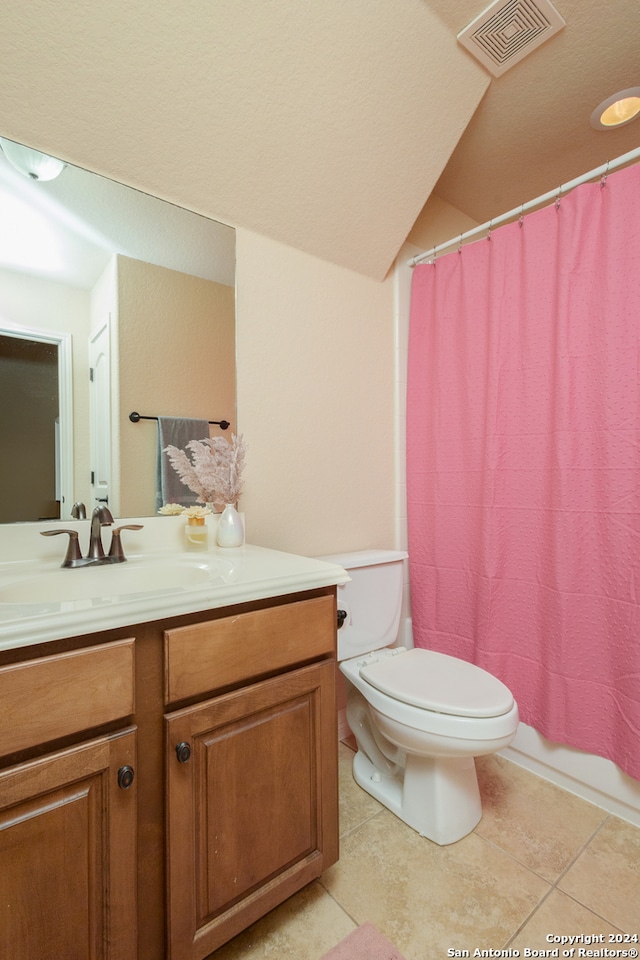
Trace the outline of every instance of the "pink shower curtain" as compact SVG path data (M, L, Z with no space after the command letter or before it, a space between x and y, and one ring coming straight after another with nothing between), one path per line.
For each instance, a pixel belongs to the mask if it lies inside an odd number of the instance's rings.
M453 253L414 269L410 326L407 416L407 478L412 617L416 645L438 650L478 664L508 684L519 704L521 718L549 739L607 757L637 780L640 772L640 164L610 175L604 183L582 185L560 201Z

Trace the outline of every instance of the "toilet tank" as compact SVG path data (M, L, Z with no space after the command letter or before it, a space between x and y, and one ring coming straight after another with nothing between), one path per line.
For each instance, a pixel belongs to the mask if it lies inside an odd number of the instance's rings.
M320 558L343 567L351 578L349 582L338 586L337 605L339 611L344 610L347 615L342 626L338 631L338 660L345 660L393 644L397 637L402 604L403 588L403 562L408 556L404 551L380 550L369 550L328 556Z

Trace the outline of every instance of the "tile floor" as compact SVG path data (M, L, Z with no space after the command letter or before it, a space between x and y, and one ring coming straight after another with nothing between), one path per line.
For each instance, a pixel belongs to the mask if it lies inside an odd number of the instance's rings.
M441 848L416 834L356 785L351 776L352 750L340 744L340 861L321 877L215 953L215 960L316 960L365 920L373 922L408 960L436 960L450 956L474 956L474 951L504 951L503 956L550 956L557 945L545 937L584 935L586 942L576 944L575 957L585 950L640 948L640 943L609 943L609 934L640 934L640 830L496 755L477 760L484 815L476 830L456 844Z

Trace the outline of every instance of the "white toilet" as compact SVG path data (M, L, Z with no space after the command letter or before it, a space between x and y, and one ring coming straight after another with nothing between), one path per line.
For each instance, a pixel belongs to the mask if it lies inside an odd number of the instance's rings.
M420 834L441 845L453 843L469 833L481 819L481 806L474 757L499 751L513 741L518 725L518 709L510 690L495 677L471 663L433 651L389 646L397 640L402 601L404 552L379 550L324 557L346 569L352 581L338 587L339 628L338 633L338 660L348 686L347 720L358 744L352 772L359 785Z

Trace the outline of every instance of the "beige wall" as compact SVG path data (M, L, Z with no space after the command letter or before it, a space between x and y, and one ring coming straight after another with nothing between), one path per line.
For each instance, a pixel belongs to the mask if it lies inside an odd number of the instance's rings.
M235 432L235 293L233 288L119 256L117 267L118 280L119 425L120 443L119 513L125 516L144 516L155 514L156 425L152 422L130 423L129 413L134 410L143 415L189 417L211 420L227 419L232 424L225 436Z
M256 544L309 555L373 547L392 547L394 542L394 357L392 280L379 283L241 229L237 232L237 260L238 421L248 445L246 483L240 506L246 515L247 539Z

